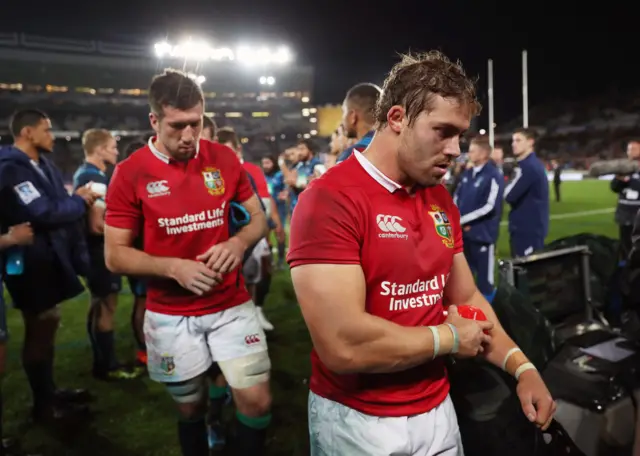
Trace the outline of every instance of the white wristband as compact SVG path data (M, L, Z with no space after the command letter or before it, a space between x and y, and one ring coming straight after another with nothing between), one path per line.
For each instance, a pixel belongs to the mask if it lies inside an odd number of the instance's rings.
M515 348L510 349L505 356L502 365L502 370L505 371L506 371L506 366L510 357L515 353L517 352L521 352L521 349L517 347L513 347Z
M433 335L434 342L433 347L433 359L434 359L439 355L440 347L440 338L438 330L439 329L435 326L428 326L428 327L431 331Z
M522 373L523 373L529 370L537 370L535 366L531 363L527 362L518 367L514 375L515 379L518 380Z

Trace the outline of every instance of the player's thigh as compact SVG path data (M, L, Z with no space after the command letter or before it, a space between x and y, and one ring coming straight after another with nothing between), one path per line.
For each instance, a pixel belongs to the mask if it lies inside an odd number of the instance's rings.
M262 383L268 383L271 365L267 349L266 338L258 319L255 305L250 301L241 305L222 311L215 325L208 334L208 342L213 360L217 362L229 385L235 390L240 390L253 387Z
M169 315L146 311L144 321L144 331L148 357L148 369L150 378L155 381L166 383L184 382L199 376L208 370L212 362L205 334L194 321L195 317L189 317Z
M428 412L419 415L413 416L408 419L408 426L413 456L464 456L460 432L454 407L451 399L448 395L445 400L435 408Z
M369 456L412 455L407 417L381 418L367 415L333 401L321 397L310 392L308 403L308 416L310 440L310 456L348 455L353 456Z

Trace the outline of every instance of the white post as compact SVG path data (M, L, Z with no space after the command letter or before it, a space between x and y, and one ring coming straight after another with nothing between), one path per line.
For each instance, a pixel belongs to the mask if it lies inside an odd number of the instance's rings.
M488 63L488 121L489 141L492 148L494 147L494 98L493 75L493 60L489 58Z
M523 49L522 54L522 84L523 106L523 127L528 128L529 124L528 105L528 66L527 51Z

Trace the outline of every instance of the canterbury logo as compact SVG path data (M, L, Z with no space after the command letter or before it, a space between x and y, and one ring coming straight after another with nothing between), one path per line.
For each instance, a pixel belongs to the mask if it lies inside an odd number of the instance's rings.
M252 345L260 342L260 338L258 334L252 334L245 337L245 343L248 345Z
M383 232L388 233L404 233L407 229L398 222L403 220L397 216L393 216L378 214L376 220L377 225Z
M148 183L146 187L149 196L158 196L169 193L170 190L165 179L160 181L157 181Z

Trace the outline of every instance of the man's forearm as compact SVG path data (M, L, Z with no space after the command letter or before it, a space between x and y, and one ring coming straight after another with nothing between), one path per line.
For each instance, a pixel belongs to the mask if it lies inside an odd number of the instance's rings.
M4 250L11 247L15 246L16 244L11 235L7 233L8 234L0 235L0 251Z
M261 239L267 236L268 230L265 213L262 210L251 215L251 221L237 232L233 237L238 239L246 248L255 244Z
M138 249L132 247L120 246L115 247L105 247L105 258L107 267L111 272L124 275L145 276L168 278L173 278L173 268L176 262L176 258L152 256Z
M364 314L342 330L343 334L337 335L347 341L345 351L341 354L338 369L341 373L386 373L406 370L432 360L434 356L434 337L432 331L427 327L405 327L369 314ZM438 355L449 354L453 348L453 332L445 325L437 325L439 347Z
M467 301L467 304L475 307L481 309L489 321L495 324L491 332L491 342L485 350L484 355L485 359L492 364L502 369L505 361L505 358L513 348L517 348L516 344L508 335L500 323L492 307L480 292L476 290L472 298ZM520 365L529 362L523 352L512 352L507 362L505 371L513 376Z

